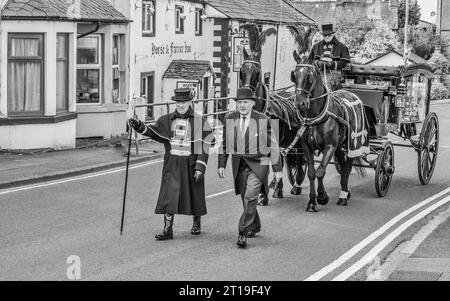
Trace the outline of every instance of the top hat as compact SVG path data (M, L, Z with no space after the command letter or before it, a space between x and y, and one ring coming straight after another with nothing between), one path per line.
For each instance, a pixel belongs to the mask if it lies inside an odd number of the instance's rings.
M322 26L322 35L330 35L335 33L333 26L333 24L325 24L323 25Z
M184 88L180 89L176 89L174 90L175 96L174 95L171 99L174 101L179 102L186 102L191 101L194 97L194 96L191 89L187 88Z
M246 99L250 99L255 100L255 96L253 90L252 90L249 88L239 88L237 91L237 95L235 99L236 101Z

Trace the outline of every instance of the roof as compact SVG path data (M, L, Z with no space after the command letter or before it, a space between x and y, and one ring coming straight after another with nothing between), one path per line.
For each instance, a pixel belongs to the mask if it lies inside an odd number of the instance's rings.
M49 20L72 21L98 21L106 23L126 23L131 22L117 10L106 0L80 0L80 9L79 14L75 13L71 13L73 9L70 1L52 0L8 0L2 11L2 20Z
M314 20L304 14L298 9L287 1L261 0L210 0L206 3L231 19L251 21L257 22L261 21L294 24L302 24L309 25L316 24Z
M348 21L355 21L361 19L381 19L389 24L390 28L394 29L398 29L398 11L396 7L391 7L389 2L381 2L380 6L376 7L374 3L366 1L342 1L339 3L335 1L307 1L295 0L295 6L319 24L335 24L344 17Z
M427 61L423 58L417 55L418 54L411 53L409 59L409 60L415 64L427 64ZM403 54L398 51L394 49L392 49L375 58L367 62L366 65L371 63L391 53L394 53L398 55L403 58Z
M164 74L163 78L181 79L190 80L199 80L203 79L206 73L209 72L213 73L213 70L209 61L185 60L173 60Z

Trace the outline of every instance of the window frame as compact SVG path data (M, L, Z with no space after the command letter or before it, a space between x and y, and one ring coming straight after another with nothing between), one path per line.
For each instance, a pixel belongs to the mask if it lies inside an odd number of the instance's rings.
M156 34L156 1L154 0L143 0L142 3L142 36L147 37L154 37ZM155 10L154 14L151 15L152 20L151 24L153 31L147 30L147 20L148 6L153 6L154 10Z
M182 19L180 15L184 13L184 6L180 5L176 5L175 8L175 34L184 34L184 19Z
M69 62L70 58L69 57L70 53L69 52L70 44L69 37L69 33L57 33L57 40L59 36L63 36L66 44L65 45L65 58L63 59L59 58L57 54L56 57L56 62L65 61L66 63L66 81L65 79L66 85L66 94L65 96L67 109L58 110L57 104L56 107L56 111L57 113L61 113L68 112L70 104L69 99L69 88L70 90L69 83L69 78L70 66Z
M114 60L112 60L111 73L112 71L111 77L112 75L112 89L111 91L112 103L120 103L120 96L121 88L120 90L121 80L120 72L121 52L121 46L120 48L121 42L121 34L113 34L112 37L112 43L113 53L114 51L114 39L117 38L117 62L115 65ZM115 73L114 70L117 69L118 79L119 83L118 88L118 96L117 101L115 101L112 92L113 94L114 88Z
M7 108L8 116L12 117L31 116L43 116L45 111L45 72L46 68L45 63L45 33L33 33L9 32L7 38L8 38L7 61L7 88L10 83L9 76L10 72L9 70L9 66L11 62L22 62L37 61L41 63L41 74L40 91L41 89L40 98L40 110L36 111L15 112L9 110L9 95L7 95ZM13 38L32 39L36 39L40 40L39 45L39 56L27 57L11 57L11 42Z
M78 102L78 96L77 94L76 101L77 105L99 105L103 103L102 99L103 93L103 87L102 83L103 79L103 57L102 53L103 49L102 45L103 43L103 36L100 34L92 34L88 36L86 36L90 38L95 37L99 40L98 47L98 64L78 64L78 60L76 63L76 69L78 74L78 70L99 70L99 88L98 95L99 101L95 103L84 103ZM76 79L77 85L78 83L78 75L77 73ZM76 49L77 53L77 58L78 56L78 44ZM82 37L85 38L87 37Z
M195 35L198 36L203 36L203 22L201 18L203 9L201 8L196 8L195 11Z

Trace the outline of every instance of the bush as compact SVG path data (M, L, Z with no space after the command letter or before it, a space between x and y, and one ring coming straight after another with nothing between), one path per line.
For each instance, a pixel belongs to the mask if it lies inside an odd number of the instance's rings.
M431 93L431 98L432 100L436 100L447 99L449 96L449 90L441 83L435 82L437 83L433 83Z
M450 63L448 59L441 53L439 52L435 52L432 56L428 61L428 62L433 69L436 75L441 75L448 74L449 72L450 67Z

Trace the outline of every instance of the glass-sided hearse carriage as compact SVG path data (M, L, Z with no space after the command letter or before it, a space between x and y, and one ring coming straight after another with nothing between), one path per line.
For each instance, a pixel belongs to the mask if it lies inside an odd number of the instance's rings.
M376 169L376 193L381 197L386 195L389 189L395 169L394 160L394 146L411 147L418 153L418 171L420 182L425 185L429 183L433 174L437 159L439 140L439 123L437 115L429 112L430 104L431 85L433 77L432 69L426 65L414 65L407 68L400 68L363 65L350 65L343 73L344 79L342 88L357 95L365 105L369 131L371 154L364 158L371 168ZM388 134L400 137L407 143L392 143L389 139Z

